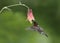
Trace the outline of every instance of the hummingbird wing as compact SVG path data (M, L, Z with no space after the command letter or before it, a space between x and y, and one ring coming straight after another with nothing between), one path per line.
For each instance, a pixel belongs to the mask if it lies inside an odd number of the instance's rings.
M35 31L35 30L32 26L27 28L25 29L27 30L31 30Z
M45 35L47 38L48 36L43 30L43 28L39 27L32 26L25 29L27 30L31 30L39 32L41 35Z

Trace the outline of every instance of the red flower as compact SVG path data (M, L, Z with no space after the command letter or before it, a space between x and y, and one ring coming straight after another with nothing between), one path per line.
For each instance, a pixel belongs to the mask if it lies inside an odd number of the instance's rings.
M27 19L31 24L33 19L34 21L35 19L33 15L32 9L28 9L27 15Z

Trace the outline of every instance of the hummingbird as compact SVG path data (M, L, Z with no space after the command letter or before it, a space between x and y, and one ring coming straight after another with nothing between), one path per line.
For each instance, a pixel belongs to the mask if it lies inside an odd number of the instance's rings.
M27 28L29 29L27 30L33 30L39 32L41 34L46 36L47 38L48 36L44 31L39 25L36 21L33 15L32 10L33 9L28 9L27 19L31 24L32 22L32 26Z

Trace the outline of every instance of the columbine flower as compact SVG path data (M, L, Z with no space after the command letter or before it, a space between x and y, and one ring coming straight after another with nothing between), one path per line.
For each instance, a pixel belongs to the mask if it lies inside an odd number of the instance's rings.
M27 15L27 19L31 24L33 19L34 21L35 19L33 15L32 9L28 9Z

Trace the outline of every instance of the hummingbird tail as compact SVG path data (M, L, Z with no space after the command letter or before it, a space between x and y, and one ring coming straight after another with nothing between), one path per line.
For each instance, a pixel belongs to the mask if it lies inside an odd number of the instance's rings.
M41 34L46 36L47 38L48 36L46 33L42 32L41 33Z
M45 34L46 37L49 37L47 36L49 35Z

